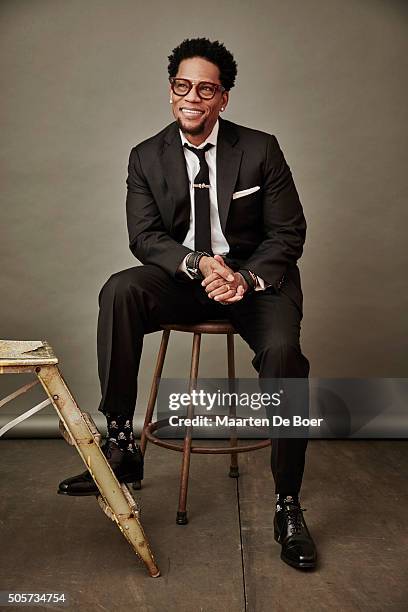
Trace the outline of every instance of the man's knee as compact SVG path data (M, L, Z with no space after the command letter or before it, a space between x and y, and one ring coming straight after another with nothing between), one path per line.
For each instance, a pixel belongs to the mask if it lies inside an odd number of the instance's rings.
M149 282L151 285L151 273L150 266L139 266L137 267L131 268L112 274L102 287L99 293L98 300L101 305L101 300L105 297L111 299L125 299L130 295L137 295L138 292L149 287Z

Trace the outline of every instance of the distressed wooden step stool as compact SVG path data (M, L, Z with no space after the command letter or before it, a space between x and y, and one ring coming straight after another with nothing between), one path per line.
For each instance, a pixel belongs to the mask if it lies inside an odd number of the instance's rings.
M139 508L125 484L120 485L105 457L99 445L101 436L89 415L81 411L74 399L57 366L58 360L49 344L45 341L24 341L0 340L0 374L19 373L34 373L38 380L28 383L0 401L0 408L40 382L49 398L11 421L0 429L0 437L14 426L38 412L47 405L52 404L60 418L60 428L66 440L76 448L99 489L98 503L104 511L117 525L137 555L145 564L152 577L158 577L160 574L139 519Z

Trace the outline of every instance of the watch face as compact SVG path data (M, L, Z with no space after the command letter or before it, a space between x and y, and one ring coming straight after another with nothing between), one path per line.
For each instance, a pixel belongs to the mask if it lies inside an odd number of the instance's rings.
M198 268L190 268L189 270L193 277L196 278L200 278L200 272Z

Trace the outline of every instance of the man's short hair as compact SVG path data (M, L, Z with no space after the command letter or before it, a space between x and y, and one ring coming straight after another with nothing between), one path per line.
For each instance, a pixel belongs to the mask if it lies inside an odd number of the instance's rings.
M186 59L197 57L203 58L213 63L219 68L221 85L228 91L234 86L237 72L237 65L232 54L226 48L223 44L218 41L211 41L206 38L195 38L193 39L186 39L179 45L173 49L171 55L168 56L169 63L168 68L169 77L176 77L180 62Z

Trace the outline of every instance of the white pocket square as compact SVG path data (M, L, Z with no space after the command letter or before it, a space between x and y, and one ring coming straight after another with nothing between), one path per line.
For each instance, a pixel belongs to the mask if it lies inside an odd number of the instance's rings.
M260 188L260 186L257 186L250 188L240 191L233 193L232 198L233 199L235 199L243 197L251 194L259 190Z

